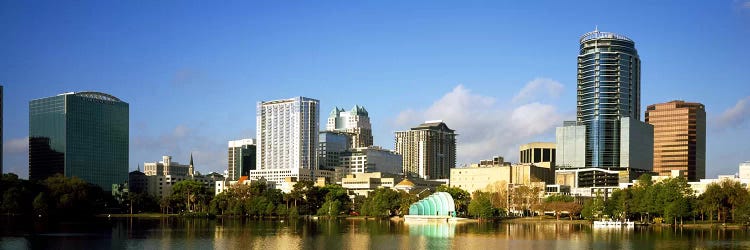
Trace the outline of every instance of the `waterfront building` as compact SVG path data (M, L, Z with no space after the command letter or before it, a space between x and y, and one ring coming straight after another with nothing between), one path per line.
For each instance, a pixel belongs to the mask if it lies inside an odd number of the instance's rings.
M210 190L215 190L216 181L222 181L226 178L222 175L214 172L204 175L195 170L193 158L191 154L189 165L184 165L172 160L172 156L162 156L162 161L156 162L148 162L144 163L144 172L142 177L140 174L131 172L130 177L136 179L130 180L134 184L144 181L141 178L145 177L147 183L145 190L151 195L159 199L170 195L174 185L178 182L188 180L194 180L202 183Z
M228 164L227 175L229 180L239 180L241 176L248 176L250 171L256 169L256 143L254 139L243 139L239 140L228 141Z
M309 178L313 180L315 175L315 171L318 167L317 158L319 118L319 100L303 97L296 97L288 99L258 102L257 111L257 157L256 170L249 171L250 176L262 177L267 180L275 183L279 188L287 177L294 177L304 180Z
M541 186L554 183L554 171L549 167L542 166L531 163L526 163L507 165L500 160L493 164L489 164L490 161L482 161L478 164L472 164L467 167L451 169L449 186L463 189L470 193L477 191L496 191L500 189L506 189L511 186L524 185L537 185ZM502 159L502 157L495 157L495 159Z
M341 186L349 191L350 196L362 196L367 197L369 193L379 188L390 188L396 190L401 190L412 193L418 193L427 190L434 190L439 186L445 184L444 182L427 180L416 178L405 178L401 175L378 172L371 172L369 173L354 173L348 174L343 179L342 177Z
M55 96L32 100L29 104L29 179L37 181L45 179L56 174L62 174L67 177L78 177L88 182L99 186L106 191L111 191L112 184L120 184L128 179L129 139L129 104L111 95L98 92L72 92Z
M645 115L645 121L654 127L654 172L664 176L669 176L672 170L682 170L689 182L705 178L706 166L706 116L704 104L676 100L669 102L649 105Z
M367 147L373 145L373 139L370 120L368 112L363 106L355 105L350 111L346 111L337 107L334 108L329 115L326 126L326 131L335 131L348 133L352 135L351 138L352 147Z
M654 157L647 152L632 152L634 146L651 148L653 143L649 144L649 136L653 141L653 132L649 132L650 125L643 125L640 119L640 98L641 82L640 61L634 41L623 35L595 30L585 34L580 38L580 48L578 57L577 90L577 119L578 125L585 126L585 167L610 168L638 168L650 170L652 166L648 164L648 160Z
M533 165L549 168L554 168L555 164L556 156L556 144L552 142L533 142L519 146L519 158L520 163L535 164Z
M397 131L395 138L395 147L397 152L403 156L403 172L408 175L425 179L448 179L450 176L450 169L455 167L456 163L456 136L455 131L449 128L443 121L438 120L436 121L428 121L407 131Z

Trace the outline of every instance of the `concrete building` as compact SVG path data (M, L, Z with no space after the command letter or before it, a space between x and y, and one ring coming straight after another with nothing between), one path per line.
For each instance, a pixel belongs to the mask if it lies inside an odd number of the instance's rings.
M554 168L556 159L556 144L553 142L533 142L519 146L519 155L520 163L535 164L533 165L549 168Z
M747 161L743 163L740 163L739 168L739 178L743 179L747 179L750 180L750 161Z
M344 109L340 109L336 107L332 110L328 118L326 126L326 131L334 131L343 132L351 134L352 146L350 147L367 147L373 145L373 139L370 120L368 112L363 106L356 105L349 111L345 111Z
M248 176L250 171L256 169L256 141L253 139L243 139L239 140L228 141L228 167L227 171L228 179L233 180L239 180L241 176Z
M585 168L586 127L575 121L565 121L562 127L556 127L556 168Z
M161 161L158 162L144 163L144 171L143 175L131 172L129 180L135 184L144 181L140 178L146 177L146 191L151 195L159 199L170 195L172 190L172 186L181 181L188 180L194 180L202 183L210 190L214 190L217 181L224 181L224 176L217 173L211 173L203 175L196 171L194 166L192 154L189 165L183 165L173 161L171 156L163 156Z
M377 172L372 172L370 173L352 173L343 178L341 183L342 187L349 191L350 196L362 196L367 197L369 193L379 188L390 188L396 190L402 190L407 192L416 193L423 191L427 189L434 190L440 185L444 184L443 182L426 180L415 178L405 178L401 175Z
M78 177L88 182L99 186L106 191L111 191L112 184L120 184L128 180L129 140L129 104L111 95L97 92L71 92L55 96L32 100L29 104L29 179L36 181L45 179L56 174L62 174L67 177Z
M669 102L649 105L645 115L645 120L654 127L654 172L664 176L669 176L672 170L682 170L689 182L705 178L706 138L706 116L704 104L674 100Z
M313 180L318 166L317 157L319 119L319 100L303 97L294 98L260 102L257 109L257 157L256 170L251 170L249 175L262 177L267 180L273 182L278 186L282 185L286 177L295 177L301 180L309 179Z
M553 184L554 180L554 171L548 167L544 167L531 164L517 164L509 166L501 165L485 165L473 164L469 167L463 168L452 168L451 172L449 185L453 187L458 187L472 193L476 191L490 191L508 187L508 185L535 185L540 182L548 184Z
M341 155L345 152L352 148L352 134L347 132L331 131L321 131L319 134L318 159L319 165L318 169L325 169L332 170L341 165Z
M404 173L410 176L426 179L448 179L450 176L450 169L455 167L456 163L456 136L455 131L451 129L443 122L439 121L428 121L408 131L396 131L395 145L396 151L403 156L403 169Z
M402 166L403 157L394 151L384 149L376 146L367 147L355 148L344 153L341 157L341 163L340 168L344 169L346 173L358 173L381 172L391 174L402 174L403 169Z

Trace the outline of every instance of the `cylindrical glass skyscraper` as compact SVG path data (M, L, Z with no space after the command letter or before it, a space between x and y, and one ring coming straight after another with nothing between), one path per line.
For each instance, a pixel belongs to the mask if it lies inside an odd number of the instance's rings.
M621 139L620 121L624 116L640 121L640 60L634 42L623 35L595 30L585 34L580 39L580 49L578 59L577 88L577 120L579 124L586 126L586 136L585 163L586 167L620 167L620 155Z

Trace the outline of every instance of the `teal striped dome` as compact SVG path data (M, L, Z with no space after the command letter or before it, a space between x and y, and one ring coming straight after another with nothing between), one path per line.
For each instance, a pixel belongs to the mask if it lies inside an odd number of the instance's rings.
M449 193L443 192L437 192L411 205L409 209L409 215L430 215L447 216L451 216L455 211L455 205L454 201L452 197Z

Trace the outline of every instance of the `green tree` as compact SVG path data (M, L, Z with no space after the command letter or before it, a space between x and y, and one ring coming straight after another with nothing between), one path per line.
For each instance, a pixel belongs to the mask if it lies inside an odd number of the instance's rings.
M467 212L468 206L471 200L471 195L467 191L462 189L458 187L450 187L446 185L442 185L437 187L436 192L445 192L449 193L452 197L454 201L457 213L462 214Z
M389 188L378 188L371 192L362 205L361 209L360 214L370 216L389 216L393 215L400 207L400 196L398 192L393 190Z
M591 220L595 220L601 218L603 214L604 206L604 200L600 193L597 192L595 197L585 202L582 209L581 214L585 219Z
M208 212L209 203L212 197L212 194L204 184L195 180L183 180L174 184L172 188L172 192L169 197L169 201L172 203L177 202L182 203L184 209L188 212Z
M477 191L473 193L473 197L470 202L468 206L468 214L476 218L483 219L494 217L496 209L492 205L492 194L485 192Z

